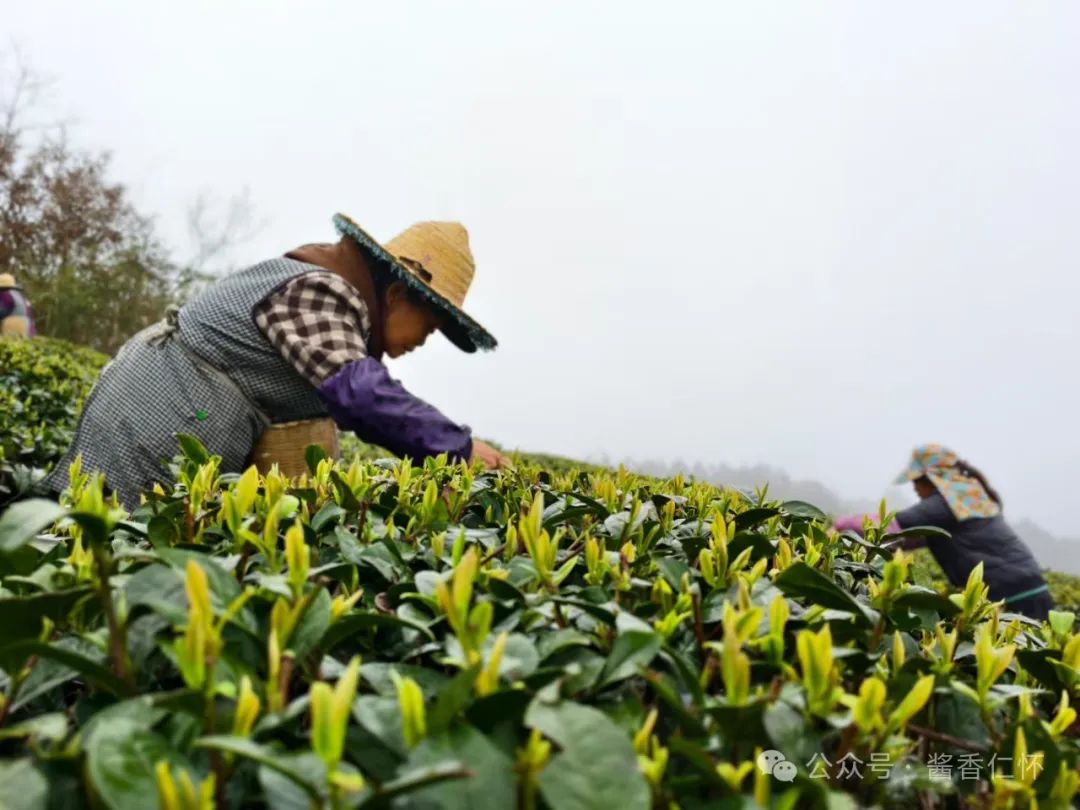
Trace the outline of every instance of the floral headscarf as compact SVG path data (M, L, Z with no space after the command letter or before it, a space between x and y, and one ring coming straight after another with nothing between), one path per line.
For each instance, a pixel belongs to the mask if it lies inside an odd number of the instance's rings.
M896 478L896 483L915 480L922 477L928 478L944 498L956 519L962 521L972 518L986 518L1001 514L1000 506L992 499L978 479L965 473L957 455L949 449L939 444L927 444L915 448L909 466Z

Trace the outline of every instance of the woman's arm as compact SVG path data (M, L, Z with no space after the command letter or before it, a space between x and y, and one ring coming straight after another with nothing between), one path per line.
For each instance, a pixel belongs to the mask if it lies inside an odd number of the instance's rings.
M947 504L939 494L935 494L922 500L912 506L897 512L895 521L899 530L904 530L922 526L928 526L950 531L955 524L955 520ZM926 536L915 536L905 539L903 549L909 549L920 548L929 545Z
M391 377L380 361L368 357L365 339L371 327L366 305L355 289L337 275L328 271L313 271L294 278L258 304L253 313L257 326L270 343L318 392L332 418L343 428L355 431L361 439L384 447L398 455L419 459L445 452L455 459L469 460L474 452L470 429L452 422L432 406L414 396Z
M905 509L899 511L887 529L890 534L914 527L929 526L951 531L955 520L945 500L937 493ZM850 530L862 535L863 515L849 515L838 518L833 525L839 531ZM901 547L907 551L928 546L928 539L923 536L904 537Z
M385 365L372 358L366 358L346 366L319 386L318 391L331 416L340 426L354 431L364 440L383 446L397 455L417 459L446 452L454 460L468 460L472 457L473 442L469 428L454 423L432 406L409 393L400 383L390 377Z
M876 516L856 514L837 517L834 523L834 528L838 531L852 531L861 536L863 535L863 524L865 517L874 520ZM927 546L925 537L916 536L904 538L900 545L903 550L913 550ZM901 524L894 518L886 528L886 532L892 534L902 530Z

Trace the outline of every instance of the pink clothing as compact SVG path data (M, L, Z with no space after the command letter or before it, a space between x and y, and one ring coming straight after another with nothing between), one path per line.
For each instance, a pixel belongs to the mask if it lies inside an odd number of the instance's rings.
M865 516L860 513L837 517L834 523L834 528L838 531L853 531L861 536L863 533L863 527L864 517L874 521L876 516ZM895 533L901 530L899 523L894 518L885 530L889 533Z

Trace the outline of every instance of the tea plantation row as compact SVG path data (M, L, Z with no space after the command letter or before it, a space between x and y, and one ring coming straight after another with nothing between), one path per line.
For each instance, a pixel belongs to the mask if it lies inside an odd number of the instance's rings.
M390 460L331 461L312 449L306 476L221 474L218 460L184 436L174 486L154 489L131 515L103 496L101 477L77 468L64 502L20 501L0 518L0 807L145 808L339 807L470 808L943 807L1070 808L1078 789L1075 699L1080 681L1080 638L1067 611L1038 626L989 602L977 570L963 592L947 596L912 582L912 559L896 548L902 538L869 525L864 538L834 532L825 516L809 504L777 501L680 479L659 482L622 471L550 471L528 464L491 474L434 459L418 467ZM23 460L71 428L28 418L14 425ZM76 397L72 377L25 385L37 402ZM6 482L16 488L28 475L11 466Z

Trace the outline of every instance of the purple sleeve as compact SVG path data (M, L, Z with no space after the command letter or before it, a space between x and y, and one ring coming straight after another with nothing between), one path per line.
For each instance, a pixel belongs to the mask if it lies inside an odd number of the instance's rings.
M362 440L382 446L401 457L407 456L416 460L446 452L453 459L468 459L473 449L470 430L451 421L434 407L410 394L400 383L390 377L385 365L372 357L347 364L321 384L317 390L331 416L340 427L354 431Z

